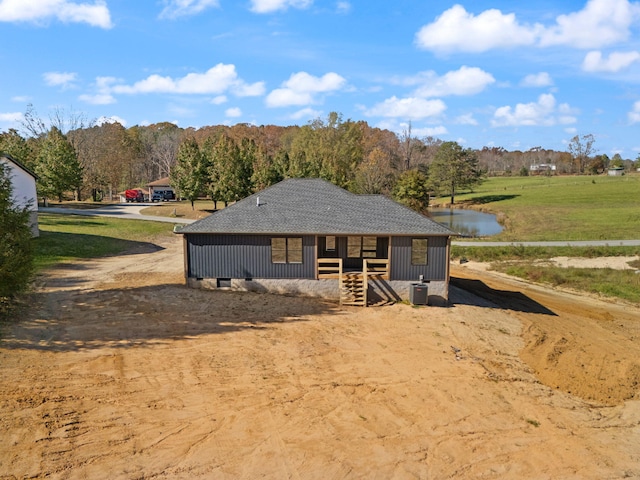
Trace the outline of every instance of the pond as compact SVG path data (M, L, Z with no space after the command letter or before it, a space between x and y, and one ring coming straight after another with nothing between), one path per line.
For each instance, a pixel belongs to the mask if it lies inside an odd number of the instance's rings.
M457 209L429 207L429 215L433 220L446 226L452 230L466 236L472 236L472 237L496 235L502 231L503 227L498 223L495 215L464 209Z

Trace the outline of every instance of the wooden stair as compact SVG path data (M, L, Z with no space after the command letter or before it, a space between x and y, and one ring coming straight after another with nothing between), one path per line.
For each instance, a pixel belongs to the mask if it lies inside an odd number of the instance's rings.
M340 305L362 306L367 307L367 296L368 282L365 281L363 272L348 272L342 274L340 290Z

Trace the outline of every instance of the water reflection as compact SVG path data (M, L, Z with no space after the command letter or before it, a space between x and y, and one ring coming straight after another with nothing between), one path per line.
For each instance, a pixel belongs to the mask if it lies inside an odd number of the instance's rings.
M446 226L452 230L466 236L488 236L495 235L501 232L503 228L497 221L495 215L464 209L437 208L429 207L429 215L433 220Z

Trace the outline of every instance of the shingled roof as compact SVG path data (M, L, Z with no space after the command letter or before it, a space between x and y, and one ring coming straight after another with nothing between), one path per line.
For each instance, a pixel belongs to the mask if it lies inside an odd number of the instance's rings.
M176 233L249 234L390 235L426 235L449 236L457 234L432 220L381 195L356 195L321 179L287 179L211 215L182 228Z

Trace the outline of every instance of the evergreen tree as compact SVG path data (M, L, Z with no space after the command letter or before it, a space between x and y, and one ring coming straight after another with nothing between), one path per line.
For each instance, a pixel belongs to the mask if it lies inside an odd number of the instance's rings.
M253 187L252 191L260 191L282 180L283 177L279 171L275 162L263 149L259 149L255 157L252 169L251 183Z
M230 202L239 200L250 194L250 181L251 177L250 166L247 166L248 159L252 156L250 144L244 145L245 149L241 150L234 140L222 134L211 151L211 160L208 167L209 181L209 192L214 203L222 200L226 205Z
M17 159L20 159L21 163L27 167L33 170L34 168L33 150L31 145L14 129L9 129L9 130L0 134L0 152L8 154Z
M429 204L428 177L417 169L404 171L398 178L393 190L393 196L395 200L419 212L426 212L428 208Z
M194 138L189 138L182 142L178 150L177 158L177 162L171 173L171 182L178 190L180 196L190 201L194 210L194 202L204 190L206 181L206 167L205 158Z
M52 127L43 142L37 160L35 170L39 177L39 192L45 199L54 197L62 201L63 193L73 190L79 200L83 172L75 151L70 143L57 127Z
M478 165L478 161L476 152L470 149L464 149L456 142L444 142L439 148L429 169L429 180L436 190L450 195L452 206L455 202L455 195L462 189L468 188L478 184L482 181L482 175Z
M33 258L31 244L31 230L29 224L29 206L19 207L14 204L13 195L13 188L10 176L11 169L4 163L0 162L0 314L2 309L9 305L10 300L17 294L25 290L29 285L33 270Z

